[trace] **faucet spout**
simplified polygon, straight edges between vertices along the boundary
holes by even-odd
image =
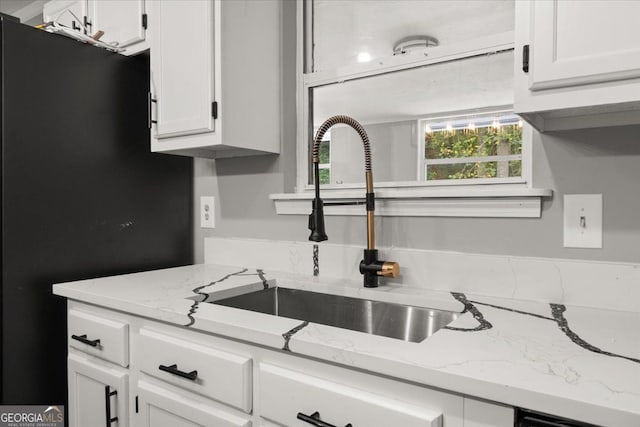
[[[360,264],[360,271],[364,276],[364,287],[378,287],[378,276],[397,277],[399,270],[399,264],[392,262],[378,261],[378,254],[375,248],[375,198],[373,184],[371,153],[369,138],[363,126],[353,118],[343,115],[336,115],[326,120],[319,128],[314,139],[312,158],[314,170],[314,181],[315,197],[312,203],[312,212],[309,218],[309,228],[311,232],[309,240],[317,242],[327,240],[324,224],[323,202],[320,197],[319,170],[319,152],[320,144],[326,132],[333,126],[337,124],[345,124],[354,129],[359,135],[363,143],[365,166],[365,178],[367,226],[367,248],[364,252],[364,257]]]

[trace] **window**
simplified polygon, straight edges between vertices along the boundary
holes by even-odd
[[[522,167],[523,123],[516,115],[497,112],[493,114],[460,118],[456,117],[422,120],[421,127],[424,137],[423,160],[424,158],[423,179],[429,181],[457,180],[462,183],[481,179],[483,183],[496,182],[509,182],[509,178],[522,178]]]
[[[514,38],[514,0],[481,0],[472,2],[389,0],[337,2],[332,0],[304,0],[298,12],[298,113],[297,178],[295,194],[273,194],[279,214],[308,214],[308,200],[314,196],[311,151],[315,132],[326,119],[338,114],[351,116],[363,125],[371,141],[372,167],[376,196],[384,201],[378,205],[377,214],[393,216],[440,216],[539,217],[541,212],[541,198],[553,194],[550,190],[531,188],[531,128],[513,114]],[[331,200],[356,200],[363,197],[364,171],[362,143],[356,132],[347,126],[335,125],[320,145],[320,181],[324,198]],[[363,215],[362,207],[343,205],[330,205],[324,214]]]
[[[526,182],[527,138],[519,132],[518,142],[505,155],[505,142],[495,139],[513,126],[503,121],[512,114],[514,61],[513,46],[514,2],[486,0],[462,4],[446,1],[425,2],[380,0],[375,2],[355,1],[347,3],[325,0],[306,0],[299,16],[301,20],[299,43],[301,80],[299,106],[302,110],[299,115],[300,142],[307,141],[299,148],[298,191],[310,191],[313,184],[310,150],[316,130],[327,118],[339,114],[351,116],[363,125],[371,142],[374,181],[379,188]],[[333,126],[321,148],[320,180],[325,188],[338,190],[364,187],[361,142],[349,127]],[[499,113],[500,129],[492,127],[495,113]],[[413,40],[417,34],[417,40],[428,40],[424,46]],[[456,149],[467,152],[455,154]]]

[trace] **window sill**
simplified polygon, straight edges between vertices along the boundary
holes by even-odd
[[[517,218],[537,218],[541,217],[542,197],[552,197],[553,191],[549,189],[540,189],[518,186],[479,188],[475,186],[471,188],[376,189],[376,216],[407,217],[486,217]],[[314,196],[312,191],[300,193],[291,193],[271,194],[270,199],[274,200],[277,214],[292,215],[308,215],[311,211],[311,201]],[[364,190],[334,190],[326,189],[320,194],[325,202],[344,202],[364,199]],[[351,206],[325,206],[324,215],[347,216],[364,216],[366,213],[363,205]]]

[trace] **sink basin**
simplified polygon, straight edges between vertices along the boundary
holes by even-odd
[[[420,342],[457,318],[460,313],[397,304],[280,287],[275,287],[215,301],[210,303],[289,318],[301,320],[413,342]]]

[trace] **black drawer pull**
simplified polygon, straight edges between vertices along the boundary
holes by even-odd
[[[166,372],[194,381],[196,380],[198,374],[196,369],[190,372],[185,372],[177,369],[177,364],[172,365],[168,366],[163,365],[159,365],[159,370]]]
[[[87,339],[87,335],[85,334],[79,336],[74,334],[70,337],[76,340],[93,347],[97,347],[100,343],[100,339],[91,340]]]
[[[118,420],[118,417],[111,417],[111,397],[117,395],[117,390],[110,391],[110,386],[106,384],[105,389],[105,399],[106,427],[108,427],[114,422]]]
[[[297,415],[297,419],[304,421],[316,427],[335,427],[335,426],[324,421],[320,420],[320,415],[318,410],[309,416],[300,412]],[[344,426],[347,427],[352,427],[352,423],[349,423]]]

